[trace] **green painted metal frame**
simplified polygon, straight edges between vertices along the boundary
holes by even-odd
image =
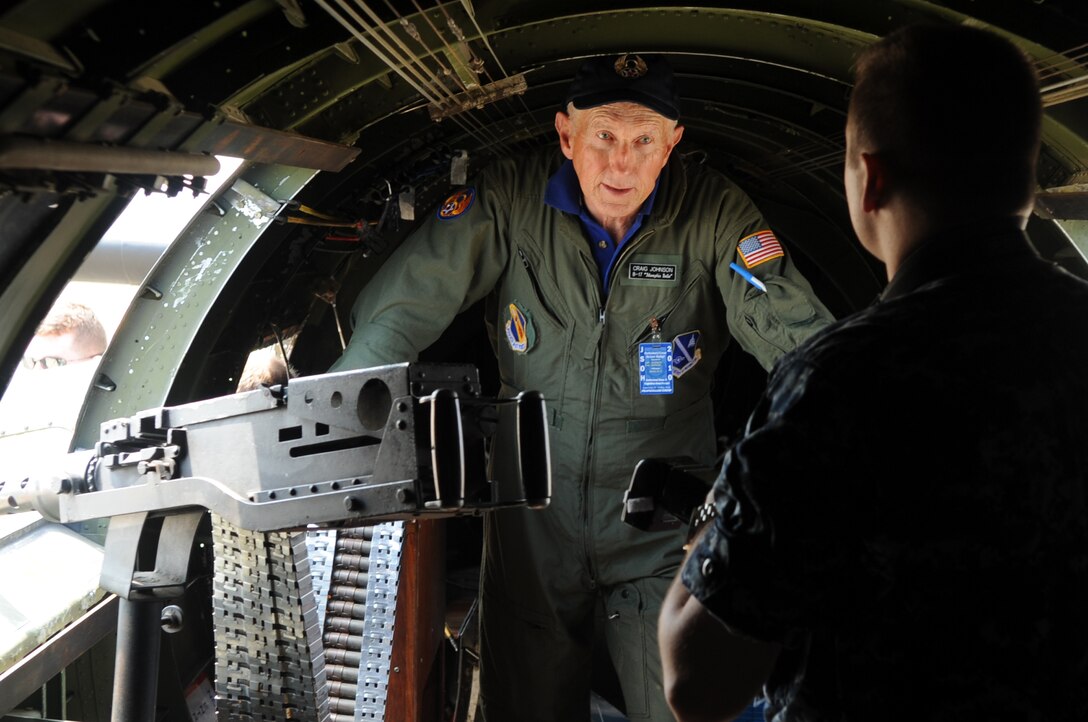
[[[487,37],[509,72],[586,56],[587,38],[601,38],[597,46],[603,52],[618,48],[676,53],[727,55],[786,67],[848,83],[850,65],[857,50],[875,39],[875,35],[815,20],[755,11],[712,8],[648,8],[591,12],[509,26],[491,31]],[[358,53],[359,61],[353,64],[333,49],[317,54],[287,77],[248,87],[228,103],[242,108],[259,122],[275,127],[304,129],[310,123],[330,124],[331,117],[354,117],[357,126],[340,130],[341,139],[354,138],[370,124],[419,103],[418,95],[404,84],[393,81],[392,87],[378,95],[382,101],[349,113],[337,112],[336,105],[358,106],[356,94],[373,82],[389,83],[389,70],[365,51]],[[442,52],[443,46],[417,15],[411,17],[431,51]],[[284,103],[284,99],[306,98],[302,103]],[[415,42],[405,34],[401,35],[406,44]],[[323,101],[308,91],[320,91]],[[463,15],[458,20],[463,24],[469,22]]]
[[[209,200],[205,211],[199,213],[155,265],[129,307],[99,365],[97,382],[88,392],[73,438],[72,448],[91,448],[99,436],[100,423],[164,405],[171,391],[172,384],[187,354],[202,352],[190,346],[216,302],[248,252],[273,221],[275,214],[267,211],[289,201],[310,181],[316,171],[285,166],[244,165],[232,183],[224,185],[217,198],[233,193],[234,203],[220,201],[218,205],[228,211],[222,217],[212,210],[214,198]]]
[[[782,12],[733,8],[655,7],[631,9],[592,9],[595,3],[579,4],[581,11],[549,5],[548,12],[569,13],[540,20],[517,5],[505,17],[496,5],[481,7],[478,18],[496,52],[511,72],[529,69],[531,91],[538,66],[572,61],[585,56],[587,46],[601,52],[626,50],[667,52],[678,55],[730,57],[751,64],[766,64],[851,86],[851,67],[858,51],[891,27],[911,21],[928,20],[980,23],[966,15],[924,0],[897,0],[864,4],[837,2],[805,4],[806,18],[788,12],[799,12],[797,3],[767,2],[762,5]],[[364,49],[354,64],[330,48],[278,78],[268,78],[231,100],[263,123],[352,142],[381,119],[403,112],[423,112],[417,95]],[[1056,134],[1046,133],[1045,142],[1063,146],[1062,158],[1071,170],[1088,166],[1088,148],[1082,140],[1088,128],[1074,127],[1079,142],[1072,148]],[[1055,50],[996,27],[1037,59],[1055,54]],[[416,24],[429,51],[441,52],[444,48],[418,14],[407,18]],[[471,27],[457,3],[446,5],[464,27]],[[383,83],[383,90],[362,100],[361,93],[373,82]],[[413,48],[413,42],[398,26],[393,29]],[[442,20],[435,10],[429,10],[436,24]],[[1063,110],[1054,110],[1051,117],[1063,116]],[[284,103],[285,97],[301,101]],[[468,32],[469,41],[479,36]],[[845,110],[845,91],[840,110]]]

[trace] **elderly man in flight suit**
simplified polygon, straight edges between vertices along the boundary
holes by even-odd
[[[436,340],[455,315],[487,296],[487,317],[505,396],[531,389],[543,391],[549,406],[554,495],[547,510],[502,510],[486,517],[481,616],[481,702],[487,722],[588,720],[593,639],[603,637],[620,679],[627,716],[633,720],[672,720],[663,695],[656,635],[657,615],[671,579],[683,558],[683,531],[643,532],[621,523],[622,496],[638,458],[686,455],[711,466],[717,454],[710,390],[718,360],[732,337],[766,368],[832,320],[752,202],[737,186],[710,168],[687,166],[673,152],[683,133],[671,68],[661,57],[626,55],[585,62],[569,91],[567,107],[555,116],[561,150],[493,162],[472,185],[454,193],[397,251],[361,294],[353,309],[354,337],[334,370],[408,361]],[[491,461],[501,467],[501,443],[494,444]]]

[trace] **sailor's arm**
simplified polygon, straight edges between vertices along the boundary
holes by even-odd
[[[714,616],[684,585],[678,574],[671,585],[661,610],[658,633],[666,698],[679,722],[720,722],[733,719],[744,711],[761,692],[761,688],[773,668],[780,649],[778,644],[752,640],[736,634]]]

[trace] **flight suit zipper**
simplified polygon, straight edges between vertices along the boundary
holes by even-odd
[[[595,330],[597,362],[594,369],[592,404],[589,416],[588,436],[583,467],[585,471],[585,482],[582,489],[583,499],[583,536],[586,558],[590,569],[591,583],[595,584],[596,572],[590,541],[592,537],[590,525],[590,486],[595,477],[592,466],[594,459],[593,451],[596,439],[597,418],[600,405],[601,387],[601,369],[604,351],[608,303],[611,296],[615,278],[610,275],[607,293],[599,308],[598,324]],[[655,229],[649,229],[638,237],[628,242],[613,261],[612,267],[619,267],[635,248],[643,244],[645,240],[654,234]],[[599,276],[594,263],[592,270],[596,280]],[[583,252],[583,258],[588,257],[587,253]]]
[[[581,484],[582,522],[583,527],[582,532],[583,554],[590,577],[590,589],[596,589],[596,570],[593,558],[589,524],[590,513],[589,506],[591,466],[593,456],[592,451],[595,440],[595,431],[592,421],[588,427],[582,467],[583,471],[583,480]],[[598,322],[593,331],[594,335],[593,343],[587,343],[583,356],[587,359],[594,353],[600,355],[600,343],[605,317],[605,301],[602,297],[600,287],[600,275],[595,263],[586,250],[582,249],[580,253],[584,266],[597,289],[598,301]],[[598,357],[598,363],[594,365],[593,378],[593,387],[595,395],[599,384],[600,366]],[[595,417],[596,400],[594,395],[589,415],[591,420]]]

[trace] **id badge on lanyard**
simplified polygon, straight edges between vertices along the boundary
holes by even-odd
[[[651,322],[652,332],[650,342],[640,343],[638,347],[639,379],[640,395],[666,395],[674,393],[673,361],[672,357],[673,351],[672,342],[662,342],[657,319],[653,318]]]

